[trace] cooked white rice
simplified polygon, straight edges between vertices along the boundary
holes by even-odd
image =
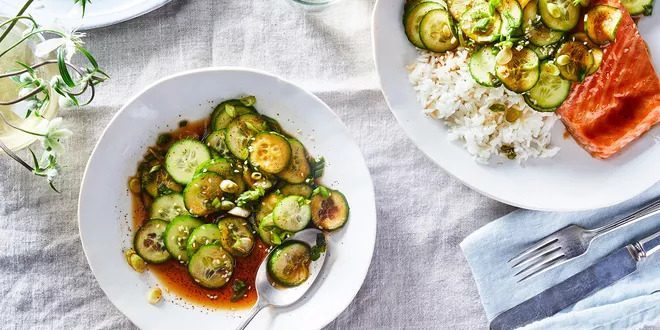
[[[446,124],[449,130],[448,138],[453,141],[459,141],[477,162],[486,163],[494,159],[506,159],[501,150],[503,146],[514,148],[517,162],[522,162],[530,158],[542,158],[553,157],[560,149],[551,145],[551,137],[550,130],[558,117],[553,113],[544,113],[535,111],[526,104],[523,97],[502,87],[485,87],[480,85],[471,77],[468,67],[468,50],[460,49],[456,51],[439,54],[421,50],[416,62],[409,66],[409,78],[417,93],[418,101],[423,105],[425,113],[433,118],[441,120]],[[503,104],[508,107],[515,107],[523,111],[521,117],[512,124],[505,120],[503,112],[493,112],[488,108],[494,104]]]

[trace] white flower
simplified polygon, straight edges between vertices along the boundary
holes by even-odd
[[[58,174],[59,173],[57,168],[50,168],[45,171],[45,172],[47,179],[51,183]]]
[[[34,55],[41,58],[47,58],[54,51],[60,47],[64,46],[66,58],[69,62],[77,50],[77,47],[83,45],[83,41],[81,40],[86,34],[76,32],[82,23],[80,16],[82,18],[80,6],[76,6],[61,19],[57,18],[50,24],[46,24],[45,29],[58,31],[64,35],[58,38],[48,39],[36,45],[34,51]]]
[[[68,129],[61,127],[62,123],[62,117],[57,117],[48,122],[47,130],[42,139],[42,145],[46,150],[50,150],[55,153],[61,153],[64,149],[62,142],[65,139],[69,137],[74,133]]]

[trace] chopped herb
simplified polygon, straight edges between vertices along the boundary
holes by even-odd
[[[327,245],[324,234],[320,233],[317,236],[316,240],[316,244],[311,250],[311,257],[312,261],[315,261],[319,259],[321,254],[326,252]]]
[[[248,288],[247,284],[244,281],[237,279],[233,282],[232,289],[233,293],[230,301],[234,302],[238,301],[244,297],[247,292]]]
[[[178,125],[180,128],[185,127],[187,126],[189,122],[187,120],[183,120],[179,122]]]
[[[653,3],[649,4],[644,6],[643,15],[647,16],[651,16],[653,12]]]
[[[247,96],[242,98],[241,97],[240,101],[242,104],[249,107],[253,106],[256,102],[256,97],[254,96]]]
[[[171,142],[172,138],[172,137],[170,134],[166,133],[159,135],[157,141],[157,145],[161,146]]]
[[[322,157],[320,157],[315,159],[311,159],[310,163],[312,168],[312,174],[313,178],[319,178],[323,176],[324,172],[325,163],[325,159]]]
[[[226,104],[225,107],[225,111],[227,114],[228,115],[233,118],[234,117],[236,117],[236,111],[234,106],[230,104]]]
[[[257,187],[253,190],[249,190],[244,192],[237,198],[236,203],[237,201],[237,206],[241,207],[246,205],[252,202],[256,201],[265,194],[265,190],[261,187]]]
[[[164,183],[160,183],[158,186],[157,191],[158,189],[158,194],[159,196],[172,194],[174,191],[170,188]]]
[[[492,111],[495,112],[503,112],[506,110],[506,106],[504,104],[496,103],[497,104],[493,104],[488,108]]]
[[[476,21],[476,22],[473,28],[473,31],[478,32],[485,32],[488,30],[491,20],[491,18],[489,17],[483,17]]]
[[[322,186],[319,186],[313,190],[313,196],[317,195],[321,195],[323,198],[327,198],[330,196],[330,192],[329,191],[326,187]]]
[[[211,202],[213,203],[211,203],[214,208],[219,209],[221,206],[221,200],[217,197]]]
[[[153,166],[149,171],[148,173],[151,174],[159,170],[160,170],[161,166],[160,164]]]
[[[504,144],[500,147],[500,151],[509,159],[512,160],[516,158],[518,156],[517,155],[513,146]]]

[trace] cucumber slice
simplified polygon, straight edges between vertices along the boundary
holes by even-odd
[[[262,241],[268,245],[273,246],[281,244],[290,234],[290,233],[283,231],[274,224],[272,213],[264,217],[259,223],[257,227],[257,232]]]
[[[554,56],[555,53],[557,48],[554,44],[542,47],[536,46],[532,44],[528,46],[530,47],[529,48],[536,53],[539,58],[539,60],[544,60]]]
[[[246,189],[246,184],[242,178],[240,171],[237,166],[225,158],[215,158],[201,164],[198,167],[195,172],[195,177],[200,174],[208,172],[212,172],[216,173],[225,179],[231,180],[239,186],[239,190],[237,194],[243,193]],[[239,171],[238,173],[235,171]]]
[[[266,190],[272,188],[277,182],[277,177],[271,174],[257,171],[253,169],[249,166],[244,166],[243,171],[243,179],[249,187],[254,188],[261,188]]]
[[[449,10],[452,16],[456,21],[460,21],[461,16],[465,13],[470,9],[476,6],[488,5],[490,1],[482,0],[449,0]]]
[[[150,218],[161,219],[167,221],[169,221],[180,215],[188,215],[189,213],[185,206],[183,195],[178,193],[173,194],[161,196],[155,199],[151,205]]]
[[[165,161],[165,166],[167,171],[176,182],[186,185],[191,181],[196,168],[202,163],[212,158],[211,157],[209,150],[204,144],[196,140],[189,139],[185,139],[176,142],[170,147],[167,153]]]
[[[292,195],[284,198],[277,204],[273,211],[273,219],[276,226],[286,231],[296,232],[306,228],[311,219],[311,209],[309,203],[304,197]]]
[[[224,179],[221,176],[214,172],[208,172],[197,175],[185,189],[183,195],[186,208],[191,214],[198,216],[205,216],[220,210],[223,192],[220,188],[221,183]]]
[[[459,45],[458,40],[455,34],[455,30],[452,19],[447,11],[443,9],[436,9],[428,12],[421,21],[419,29],[420,39],[426,49],[435,52],[443,52],[454,49]]]
[[[301,196],[305,198],[310,198],[312,194],[313,190],[311,187],[305,184],[287,184],[280,188],[280,192],[284,195],[287,196],[294,195]]]
[[[437,3],[443,6],[443,9],[447,10],[448,7],[446,2],[443,0],[410,0],[405,3],[404,9],[404,13],[406,13],[417,5],[424,2],[432,2]]]
[[[220,245],[233,256],[238,257],[244,257],[249,255],[254,245],[255,239],[250,226],[246,220],[236,217],[228,217],[218,221],[218,227],[221,233]]]
[[[141,172],[141,185],[143,190],[153,197],[158,197],[158,196],[181,192],[184,188],[173,180],[166,170],[162,168],[160,164],[158,164],[148,168]]]
[[[225,129],[220,129],[222,130],[215,131],[209,134],[204,140],[206,144],[211,150],[215,151],[221,155],[225,155],[229,153],[229,151],[225,143],[226,131]]]
[[[563,78],[573,81],[582,81],[587,74],[594,63],[594,58],[588,47],[582,43],[575,41],[571,41],[562,44],[557,52],[555,61]]]
[[[595,73],[599,68],[602,62],[604,53],[603,52],[600,48],[592,48],[590,50],[594,61],[587,73],[587,75],[591,75]]]
[[[189,216],[178,216],[168,223],[167,227],[164,234],[164,243],[167,250],[172,257],[183,263],[188,262],[189,256],[186,250],[187,241],[192,231],[196,228],[204,224],[204,222],[196,218]]]
[[[146,261],[152,263],[162,263],[168,260],[170,256],[165,246],[163,238],[168,223],[166,221],[158,219],[152,219],[143,224],[138,230],[135,235],[134,242],[134,248],[137,254]]]
[[[291,160],[287,168],[277,174],[281,178],[290,183],[302,183],[311,175],[311,168],[307,159],[307,153],[302,143],[294,139],[289,139],[289,143],[291,148]]]
[[[496,76],[495,72],[497,49],[492,46],[485,46],[472,53],[469,59],[468,66],[470,73],[475,81],[481,85],[488,87],[493,87],[501,84],[500,80]]]
[[[519,93],[525,92],[533,87],[537,82],[539,78],[539,59],[535,52],[527,48],[522,48],[519,50],[515,48],[508,49],[512,52],[511,60],[504,64],[496,64],[496,75],[502,82],[507,89]],[[506,48],[500,51],[507,51]]]
[[[571,82],[562,78],[559,73],[559,71],[555,64],[549,61],[543,61],[540,66],[540,77],[538,83],[525,95],[525,99],[536,111],[553,111],[562,104],[564,100],[568,97],[571,87]]]
[[[484,4],[480,4],[471,8],[462,15],[459,21],[459,25],[464,34],[477,43],[489,43],[495,41],[499,38],[502,22],[500,15],[492,15],[489,6]]]
[[[653,6],[653,0],[622,0],[621,2],[624,7],[629,13],[632,16],[641,15],[648,16],[652,16]]]
[[[186,251],[190,257],[191,256],[194,255],[200,247],[207,245],[218,245],[222,237],[221,233],[217,225],[208,223],[200,226],[194,229],[188,238],[186,245]]]
[[[617,8],[606,5],[597,5],[588,11],[588,12],[585,16],[585,26],[584,26],[586,33],[590,40],[599,45],[603,45],[615,41],[617,30],[623,16],[622,11]]]
[[[580,6],[573,4],[573,0],[538,0],[538,9],[543,23],[550,29],[560,31],[570,31],[577,25],[580,17]]]
[[[234,261],[232,257],[227,251],[216,245],[207,245],[200,248],[190,259],[188,270],[190,274],[197,283],[206,288],[215,289],[222,287],[228,283],[234,271]]]
[[[505,36],[511,36],[516,29],[522,26],[523,16],[523,12],[522,8],[519,3],[515,0],[500,0],[497,2],[496,9],[500,14],[502,22],[501,34]]]
[[[558,42],[564,37],[564,33],[560,31],[554,31],[545,26],[540,20],[540,16],[538,16],[538,10],[537,1],[535,0],[529,2],[523,11],[523,30],[525,35],[532,44],[541,47],[547,46]]]
[[[436,9],[442,9],[442,5],[434,2],[422,2],[414,7],[404,14],[404,22],[405,32],[408,39],[413,45],[419,48],[424,48],[424,45],[421,40],[419,31],[421,22],[424,16],[430,11]]]
[[[336,190],[329,190],[329,195],[318,194],[312,197],[311,201],[312,219],[315,226],[322,230],[328,230],[330,231],[338,229],[344,226],[348,219],[349,213],[349,207],[345,197],[342,193]]]
[[[267,130],[268,126],[266,121],[261,116],[254,114],[245,114],[247,115],[242,115],[235,119],[227,126],[226,139],[226,144],[230,152],[237,158],[241,160],[246,160],[249,155],[248,147],[252,138],[261,132]]]
[[[215,108],[211,116],[211,129],[214,131],[226,128],[229,123],[235,118],[241,115],[253,113],[257,113],[254,107],[249,106],[245,106],[241,101],[237,99],[228,100],[221,103]]]
[[[267,270],[272,280],[281,285],[288,287],[295,287],[305,282],[308,278],[310,274],[309,267],[311,263],[311,248],[304,242],[294,240],[290,240],[285,242],[275,249],[270,255],[267,264]]]
[[[250,153],[249,158],[250,164],[262,171],[273,174],[280,172],[289,166],[292,151],[289,143],[285,137],[277,133],[269,132],[263,132],[256,135],[250,144],[249,149]]]
[[[259,208],[256,214],[256,220],[259,224],[263,218],[272,213],[272,212],[275,207],[285,196],[276,192],[274,192],[267,195],[262,199],[260,203]]]

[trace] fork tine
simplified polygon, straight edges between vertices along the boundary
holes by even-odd
[[[522,277],[517,281],[519,283],[552,267],[567,260],[563,254],[556,253],[548,256],[539,262],[513,275]]]
[[[517,263],[511,265],[511,269],[512,268],[522,267],[529,264],[538,259],[555,252],[561,249],[561,246],[553,242],[541,248],[534,251],[534,253],[527,255],[524,259],[520,259]]]
[[[521,260],[525,259],[528,255],[558,240],[556,237],[551,236],[542,240],[531,246],[527,249],[523,251],[518,255],[509,260],[508,263],[512,263],[515,265],[519,264]]]

